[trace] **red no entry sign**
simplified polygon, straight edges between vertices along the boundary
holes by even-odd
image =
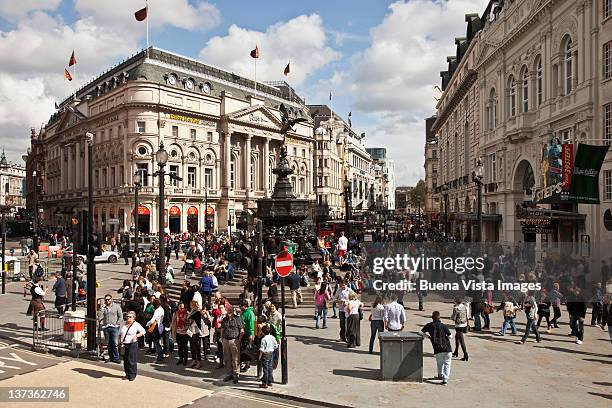
[[[276,271],[281,277],[285,277],[289,275],[289,274],[293,268],[293,260],[292,255],[285,251],[281,251],[275,258],[275,267]]]

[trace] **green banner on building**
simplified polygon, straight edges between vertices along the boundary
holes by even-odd
[[[579,143],[575,158],[570,191],[566,201],[591,204],[600,204],[598,183],[600,170],[608,150],[610,146],[600,145],[590,145]]]

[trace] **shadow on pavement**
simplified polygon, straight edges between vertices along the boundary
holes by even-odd
[[[365,368],[361,367],[355,367],[358,368],[354,370],[348,369],[333,369],[332,373],[335,375],[345,376],[354,378],[358,378],[370,380],[381,380],[380,374],[380,370],[378,369]]]
[[[602,382],[596,381],[594,382],[593,383],[593,384],[598,385],[604,386],[608,386],[608,387],[612,386],[612,383],[608,382]]]
[[[124,377],[120,375],[115,375],[107,372],[98,370],[82,368],[73,368],[72,370],[81,374],[83,374],[95,379],[106,378],[116,378],[120,379]]]
[[[574,354],[580,354],[589,356],[596,357],[610,358],[612,356],[603,354],[587,352],[582,351],[563,348],[559,347],[549,346],[535,346],[538,348],[544,348],[556,351],[569,353]]]
[[[596,392],[588,392],[588,394],[601,397],[610,400],[612,400],[612,394],[594,393]]]
[[[322,348],[344,352],[354,353],[361,354],[369,354],[367,350],[361,350],[354,348],[348,348],[345,342],[331,340],[313,336],[294,335],[290,335],[286,337],[290,337],[306,345],[317,345]]]
[[[585,361],[594,362],[604,364],[612,364],[612,361],[599,360],[595,359],[582,359]]]

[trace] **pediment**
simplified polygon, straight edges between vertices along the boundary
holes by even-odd
[[[251,126],[257,126],[276,129],[280,129],[281,123],[277,116],[269,109],[266,107],[261,105],[247,108],[233,113],[228,116],[228,119],[233,122],[237,122],[241,124],[245,124]]]
[[[73,107],[67,107],[62,110],[60,121],[57,129],[57,133],[58,133],[75,125],[86,120],[86,117]]]

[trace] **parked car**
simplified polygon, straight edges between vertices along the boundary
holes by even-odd
[[[94,257],[94,262],[101,262],[116,263],[119,258],[119,254],[117,251],[113,251],[107,250],[108,251],[103,251],[101,255]],[[67,257],[72,258],[73,254],[72,247],[70,247],[63,252],[63,256]],[[88,256],[81,254],[77,254],[78,258],[85,262]]]

